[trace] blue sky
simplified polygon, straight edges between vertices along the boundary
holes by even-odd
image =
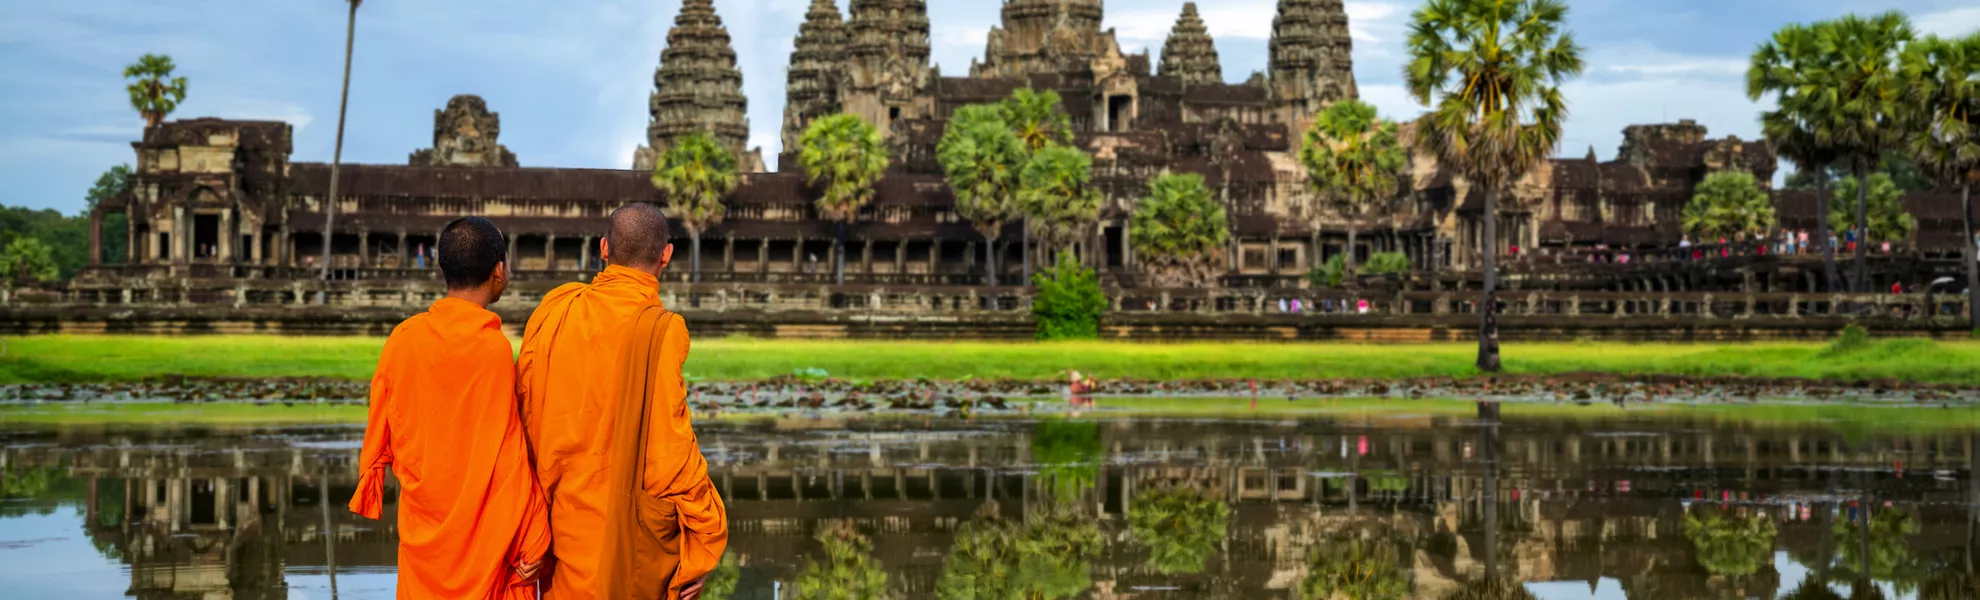
[[[190,81],[189,97],[174,116],[283,119],[296,126],[294,161],[328,161],[333,147],[346,6],[341,0],[83,0],[67,2],[6,2],[0,9],[0,179],[7,182],[0,204],[78,211],[88,185],[108,166],[129,161],[142,122],[129,107],[120,70],[146,51],[170,54]],[[643,140],[652,75],[680,0],[370,0],[360,9],[345,156],[351,162],[402,164],[410,151],[430,145],[432,115],[453,93],[479,93],[503,117],[502,139],[526,166],[627,168],[633,148]],[[1747,54],[1780,24],[1897,8],[1911,14],[1922,30],[1953,34],[1980,29],[1980,7],[1952,0],[1570,0],[1570,24],[1587,50],[1588,73],[1566,88],[1573,109],[1561,155],[1580,156],[1591,144],[1604,159],[1614,154],[1624,125],[1695,117],[1716,135],[1755,136],[1758,105],[1745,99],[1741,79]],[[808,0],[714,0],[736,43],[749,99],[753,143],[775,153],[789,49]],[[1398,85],[1405,23],[1417,3],[1409,0],[1348,0],[1358,81],[1365,99],[1398,117],[1417,113]],[[1264,66],[1275,0],[1203,0],[1198,3],[1221,52],[1226,78],[1237,82]],[[999,1],[930,0],[934,59],[947,75],[963,75],[998,16]],[[1157,52],[1183,0],[1108,1],[1106,25],[1117,29],[1125,50]]]

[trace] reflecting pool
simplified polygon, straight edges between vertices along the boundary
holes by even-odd
[[[710,584],[710,598],[786,599],[834,589],[863,598],[1440,598],[1468,588],[1478,597],[1597,598],[1974,598],[1976,489],[1971,472],[1980,432],[1769,423],[1731,418],[1530,417],[1489,411],[1473,416],[1379,414],[1200,419],[1099,416],[960,420],[923,417],[725,419],[698,424],[713,478],[728,504],[732,530],[729,558]],[[394,580],[396,504],[376,523],[346,513],[362,431],[355,427],[44,427],[0,429],[0,591],[9,598],[391,598]]]

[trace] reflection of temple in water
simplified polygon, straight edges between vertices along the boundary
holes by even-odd
[[[1827,564],[1835,555],[1830,516],[1867,485],[1883,501],[1912,512],[1923,527],[1905,541],[1915,556],[1943,558],[1967,553],[1971,439],[1964,433],[1883,436],[1678,422],[1658,424],[1512,420],[1497,431],[1495,492],[1488,498],[1482,429],[1468,420],[1436,419],[1362,424],[1323,422],[1105,422],[1089,457],[1098,462],[1073,497],[1078,509],[1101,525],[1106,549],[1091,565],[1092,597],[1292,597],[1305,574],[1310,551],[1357,530],[1401,540],[1418,597],[1431,597],[1485,573],[1487,512],[1496,522],[1496,569],[1528,582],[1618,580],[1630,598],[1767,596],[1781,584],[1771,565],[1750,576],[1715,576],[1702,569],[1682,529],[1686,510],[1766,515],[1780,531],[1772,545],[1801,562]],[[929,431],[886,420],[855,424],[704,424],[701,438],[732,517],[731,552],[744,560],[744,578],[735,598],[769,598],[772,580],[789,584],[817,546],[811,536],[826,524],[849,521],[869,533],[892,588],[908,597],[932,596],[957,530],[993,498],[1006,518],[1021,519],[1040,510],[1052,495],[1029,422],[990,421],[966,430]],[[270,437],[210,437],[169,445],[126,439],[61,440],[64,445],[0,449],[1,465],[67,464],[71,476],[91,481],[85,528],[102,549],[131,566],[131,594],[141,598],[281,598],[284,574],[327,569],[320,485],[328,471],[337,568],[393,566],[396,534],[391,520],[373,523],[345,513],[356,444],[326,446]],[[1164,575],[1147,566],[1147,552],[1124,526],[1141,492],[1165,485],[1196,490],[1231,506],[1229,532],[1200,575]]]

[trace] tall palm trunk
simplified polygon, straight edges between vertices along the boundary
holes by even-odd
[[[1482,372],[1500,372],[1501,365],[1495,316],[1496,308],[1496,192],[1494,186],[1486,186],[1482,222],[1482,237],[1483,283],[1478,310],[1481,320],[1477,366]]]
[[[691,277],[691,283],[697,283],[701,282],[700,239],[701,228],[697,226],[689,226],[687,228],[690,235],[691,246],[690,251],[691,267],[690,271]]]
[[[984,252],[986,277],[985,278],[986,285],[993,286],[998,285],[998,272],[996,266],[996,246],[999,234],[987,232]]]
[[[1973,214],[1973,205],[1970,184],[1962,185],[1962,215],[1964,235],[1961,243],[1964,250],[1962,254],[1968,281],[1969,328],[1980,332],[1980,303],[1975,302],[1975,296],[1980,294],[1980,249],[1976,249]]]
[[[1821,174],[1828,170],[1824,167],[1817,173],[1818,187],[1816,215],[1817,233],[1815,242],[1821,250],[1821,255],[1824,268],[1827,291],[1834,293],[1845,291],[1835,258],[1836,247],[1831,242],[1832,233],[1829,227],[1828,215],[1831,208],[1830,203],[1833,195],[1826,177]]]
[[[1350,218],[1347,227],[1347,243],[1343,266],[1343,282],[1351,282],[1356,266],[1356,255],[1357,227]]]
[[[833,259],[834,263],[835,285],[844,285],[844,268],[846,223],[843,219],[837,222],[834,242]]]
[[[1866,251],[1869,244],[1869,231],[1867,227],[1867,192],[1870,185],[1867,168],[1860,166],[1856,169],[1858,193],[1855,215],[1856,231],[1856,247],[1854,251],[1852,282],[1852,292],[1863,293],[1869,291],[1866,281]]]
[[[323,249],[320,277],[327,282],[330,278],[331,260],[334,235],[334,219],[339,189],[341,154],[344,136],[354,41],[355,19],[361,0],[349,0],[346,45],[337,130],[335,139],[328,194],[325,200],[325,221],[322,239]],[[320,292],[318,296],[319,303],[327,303],[327,292]]]

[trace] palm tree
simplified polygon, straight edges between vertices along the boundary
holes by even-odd
[[[1203,572],[1209,557],[1226,541],[1231,513],[1228,504],[1200,490],[1174,486],[1157,486],[1136,493],[1128,511],[1129,531],[1138,542],[1149,549],[1147,565],[1159,574],[1194,574]]]
[[[998,105],[1004,119],[1024,145],[1028,154],[1037,152],[1051,145],[1064,145],[1072,143],[1070,119],[1060,108],[1061,98],[1057,92],[1049,90],[1040,92],[1029,88],[1019,88]],[[1032,262],[1030,254],[1032,229],[1027,226],[1022,229],[1021,251],[1024,277],[1028,282],[1031,277]]]
[[[1374,106],[1357,100],[1346,100],[1332,104],[1318,115],[1312,127],[1305,134],[1298,158],[1308,172],[1308,184],[1316,195],[1331,200],[1348,223],[1348,243],[1344,267],[1347,274],[1353,273],[1358,218],[1365,210],[1378,206],[1378,202],[1394,195],[1407,156],[1398,141],[1397,124],[1380,119]],[[1312,213],[1315,231],[1320,229],[1318,210]]]
[[[1063,251],[1089,235],[1098,218],[1101,205],[1101,195],[1090,183],[1091,159],[1083,152],[1067,146],[1049,145],[1034,154],[1021,173],[1018,203],[1027,221],[1028,231],[1039,239],[1053,254]]]
[[[1228,240],[1229,224],[1224,207],[1215,200],[1199,173],[1165,173],[1150,181],[1149,195],[1136,204],[1130,220],[1129,241],[1134,251],[1154,273],[1159,285],[1166,287],[1209,284],[1214,276],[1214,267]]]
[[[1980,290],[1980,251],[1976,251],[1973,218],[1972,187],[1980,182],[1980,119],[1980,34],[1972,34],[1963,38],[1947,39],[1931,36],[1907,47],[1904,57],[1904,78],[1910,85],[1910,103],[1920,107],[1922,119],[1908,143],[1908,150],[1917,165],[1941,187],[1961,189],[1963,234],[1961,243],[1969,290]],[[1970,307],[1970,329],[1980,330],[1980,303]]]
[[[1027,160],[1029,152],[1003,117],[1001,109],[994,105],[969,105],[958,110],[948,123],[947,129],[937,146],[937,155],[957,200],[956,204],[959,215],[971,221],[987,241],[984,250],[986,285],[996,285],[997,272],[995,246],[1005,224],[1020,215],[1016,203],[1019,174]]]
[[[1568,107],[1559,85],[1583,71],[1582,50],[1563,26],[1568,7],[1558,0],[1431,0],[1412,15],[1412,31],[1409,38],[1410,59],[1404,73],[1409,92],[1417,102],[1434,107],[1414,132],[1415,145],[1483,190],[1484,206],[1481,218],[1483,267],[1479,368],[1492,373],[1500,369],[1495,316],[1496,266],[1496,202],[1499,190],[1545,160],[1558,144]]]
[[[1030,152],[1036,152],[1048,146],[1070,144],[1072,140],[1069,116],[1060,109],[1061,98],[1057,92],[1049,90],[1041,92],[1028,88],[1022,88],[1015,91],[998,105],[1004,119]]]
[[[807,174],[809,184],[823,188],[816,205],[825,218],[837,222],[834,250],[835,284],[843,284],[846,228],[873,197],[875,185],[888,166],[889,150],[878,129],[854,114],[842,113],[813,121],[799,138],[798,162]]]
[[[1867,207],[1859,207],[1854,217],[1866,226],[1858,231],[1858,251],[1875,242],[1902,242],[1909,239],[1916,230],[1916,220],[1907,212],[1902,203],[1902,193],[1887,174],[1877,172],[1870,177],[1870,186],[1859,186],[1856,177],[1845,178],[1835,184],[1834,190],[1837,200],[1846,202],[1849,197],[1865,198]],[[1851,216],[1846,207],[1834,205],[1827,218],[1831,227],[1840,229],[1848,226]]]
[[[178,104],[184,100],[187,92],[187,80],[183,77],[171,77],[176,67],[169,55],[157,55],[148,53],[124,70],[124,78],[135,80],[127,88],[132,106],[145,121],[147,128],[158,126],[166,116],[175,111]]]
[[[337,130],[334,147],[328,195],[325,200],[325,223],[322,236],[323,252],[320,277],[327,282],[330,276],[334,222],[340,177],[341,157],[346,120],[354,42],[355,17],[362,0],[347,0],[349,6],[343,76],[341,89]],[[319,303],[327,302],[327,294],[319,293],[318,297]]]
[[[1769,93],[1776,94],[1778,109],[1762,114],[1763,132],[1778,144],[1809,144],[1825,151],[1832,161],[1841,160],[1861,180],[1876,168],[1885,152],[1897,148],[1907,136],[1899,53],[1915,34],[1904,14],[1894,11],[1868,18],[1852,15],[1803,27],[1790,25],[1754,53],[1748,73],[1748,95],[1756,100]],[[1859,244],[1852,270],[1852,289],[1863,291],[1866,265],[1864,247]],[[1856,210],[1858,230],[1865,228],[1867,198],[1859,195]]]
[[[1741,171],[1721,171],[1707,176],[1696,188],[1693,198],[1683,208],[1681,219],[1685,232],[1701,239],[1762,235],[1776,226],[1776,214],[1770,198],[1758,185],[1753,174]]]
[[[700,233],[709,226],[720,222],[725,214],[723,199],[740,185],[736,159],[731,152],[704,133],[696,132],[677,139],[655,164],[651,182],[665,194],[664,213],[681,224],[688,231],[691,244],[691,281],[700,282]]]

